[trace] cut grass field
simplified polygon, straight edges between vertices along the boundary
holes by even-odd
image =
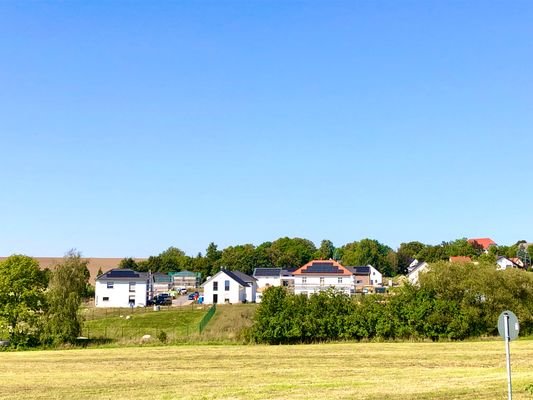
[[[176,399],[336,399],[399,399],[440,399],[497,400],[506,399],[505,355],[503,342],[499,341],[450,343],[352,343],[280,346],[211,345],[121,348],[50,351],[8,352],[0,353],[0,399],[122,399],[126,400],[147,399],[165,400]],[[515,400],[531,399],[524,387],[533,382],[533,340],[520,340],[511,344]]]
[[[84,324],[83,335],[90,338],[104,338],[122,341],[138,340],[144,335],[150,335],[156,338],[161,331],[165,332],[170,340],[186,340],[198,334],[198,324],[206,313],[207,307],[194,305],[183,307],[169,307],[163,308],[159,311],[155,311],[151,308],[121,309],[86,309],[83,313],[86,319]]]

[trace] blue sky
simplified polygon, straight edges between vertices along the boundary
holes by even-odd
[[[74,247],[87,256],[149,256],[173,245],[195,255],[213,241],[221,247],[246,243],[258,244],[284,236],[309,238],[317,244],[326,237],[339,245],[370,236],[394,247],[411,239],[431,243],[463,237],[491,237],[499,243],[510,244],[520,239],[532,240],[533,202],[531,151],[533,147],[533,6],[529,1],[498,2],[494,1],[369,1],[347,2],[313,1],[109,2],[1,2],[0,16],[0,255],[23,253],[35,256],[57,256]]]

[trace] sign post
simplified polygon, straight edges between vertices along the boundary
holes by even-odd
[[[510,341],[515,339],[518,337],[519,329],[519,325],[518,320],[516,316],[513,312],[509,311],[505,311],[500,314],[498,321],[498,331],[500,335],[504,338],[506,351],[506,364],[507,368],[508,388],[508,400],[512,400],[512,386],[511,375],[510,352]]]

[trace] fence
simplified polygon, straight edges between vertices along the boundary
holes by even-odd
[[[206,314],[202,319],[199,324],[199,333],[201,334],[215,313],[216,311],[216,304],[213,304],[210,308]]]

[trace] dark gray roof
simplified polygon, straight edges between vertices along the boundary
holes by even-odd
[[[354,274],[361,275],[369,275],[371,271],[371,270],[370,266],[353,266],[351,267],[346,267],[349,268]]]
[[[281,268],[255,268],[253,275],[255,277],[260,277],[258,276],[265,277],[278,277],[280,276],[282,272]]]
[[[240,284],[241,285],[247,287],[251,285],[256,279],[252,277],[239,271],[232,271],[224,269],[220,269],[222,270],[220,271],[225,273]]]
[[[412,266],[408,267],[408,275],[412,273],[412,272],[416,270],[425,264],[427,263],[423,261],[421,261],[416,264]]]
[[[139,272],[129,269],[113,269],[99,276],[96,280],[105,279],[122,279],[126,280],[131,279],[148,279],[148,274],[144,272]]]

